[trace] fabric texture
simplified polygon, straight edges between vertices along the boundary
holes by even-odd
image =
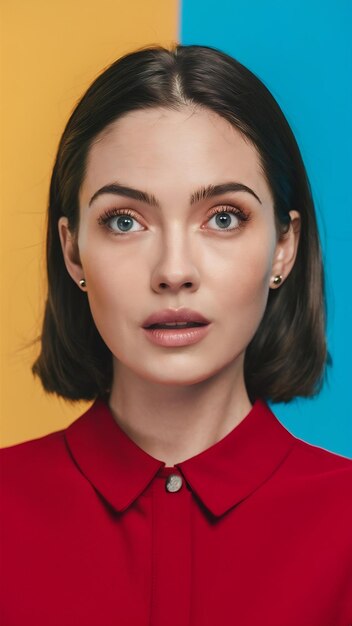
[[[285,428],[263,400],[257,399],[250,412],[230,433],[204,451],[170,468],[140,448],[118,425],[106,403],[99,399],[66,429],[1,450],[1,516],[0,623],[4,626],[245,626],[344,626],[352,625],[352,460],[298,439]]]

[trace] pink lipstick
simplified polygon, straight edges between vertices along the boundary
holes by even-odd
[[[176,347],[190,345],[196,343],[206,336],[211,325],[208,319],[198,312],[187,308],[179,309],[166,309],[156,312],[148,317],[143,324],[143,330],[150,341],[158,345],[170,347]]]

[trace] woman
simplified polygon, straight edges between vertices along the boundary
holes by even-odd
[[[298,439],[286,430],[266,403],[316,395],[321,388],[327,359],[323,270],[315,214],[309,184],[297,143],[276,101],[257,77],[231,57],[212,47],[176,45],[171,51],[154,45],[121,57],[97,78],[75,108],[61,139],[51,181],[47,241],[48,295],[43,326],[41,354],[32,367],[47,391],[71,400],[93,400],[92,406],[66,429],[2,450],[3,494],[3,540],[2,623],[7,626],[113,626],[207,626],[235,624],[246,626],[346,626],[352,622],[352,461]]]

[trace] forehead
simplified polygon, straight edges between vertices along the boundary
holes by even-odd
[[[149,191],[155,195],[172,190],[178,194],[184,193],[188,195],[201,184],[214,184],[227,180],[236,180],[255,188],[259,195],[270,194],[261,167],[259,155],[255,147],[235,128],[226,120],[214,112],[204,108],[185,107],[178,111],[161,108],[129,112],[111,124],[95,138],[90,149],[87,162],[86,173],[81,189],[80,198],[84,202],[100,187],[118,180]]]

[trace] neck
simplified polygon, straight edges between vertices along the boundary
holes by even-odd
[[[119,362],[114,361],[114,370],[113,383],[109,401],[109,406],[116,421],[125,433],[141,448],[155,458],[163,461],[171,467],[203,451],[224,437],[243,420],[252,408],[244,382],[242,358],[241,363],[232,363],[213,376],[201,382],[190,385],[179,386],[156,383],[140,377]]]

